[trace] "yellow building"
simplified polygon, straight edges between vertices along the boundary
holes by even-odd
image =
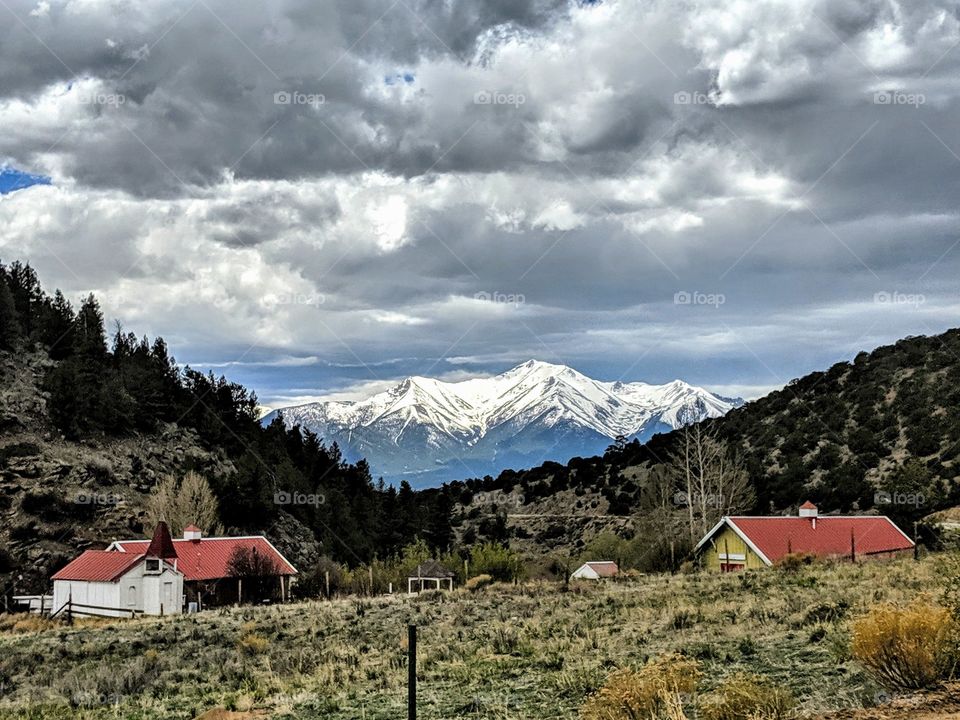
[[[913,550],[915,543],[886,516],[819,516],[817,507],[808,501],[801,506],[797,516],[732,516],[722,518],[696,546],[695,553],[702,559],[704,567],[722,572],[737,571],[771,566],[785,556],[791,554],[802,554],[820,557],[844,557],[853,561],[865,557],[886,557]]]

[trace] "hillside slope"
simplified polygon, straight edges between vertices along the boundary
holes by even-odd
[[[960,331],[956,328],[938,336],[908,338],[793,381],[781,390],[702,423],[742,455],[756,490],[756,512],[782,512],[811,498],[824,512],[881,511],[906,524],[940,509],[960,504]],[[585,517],[596,526],[598,513],[625,517],[638,509],[651,472],[678,451],[679,431],[652,437],[646,444],[633,442],[609,449],[603,456],[573,459],[566,464],[548,463],[527,470],[502,472],[498,477],[455,483],[450,487],[461,490],[462,533],[484,537],[494,528],[529,545],[539,537],[539,544],[555,550],[582,547]]]
[[[151,530],[145,526],[145,504],[150,491],[163,476],[197,470],[215,483],[227,482],[238,470],[222,449],[212,448],[202,441],[195,430],[168,423],[154,432],[112,438],[103,436],[74,441],[66,439],[49,419],[46,396],[39,387],[45,372],[55,364],[42,352],[0,353],[0,518],[0,546],[7,557],[0,557],[0,575],[16,569],[16,581],[11,575],[0,592],[39,592],[47,588],[49,575],[83,548],[100,547],[110,540],[143,536]],[[285,513],[263,528],[295,564],[308,565],[316,560],[321,548],[309,529]]]

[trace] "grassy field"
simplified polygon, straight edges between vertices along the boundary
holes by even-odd
[[[585,698],[618,666],[637,666],[662,653],[679,652],[702,661],[705,691],[734,671],[760,672],[793,691],[805,713],[873,705],[883,692],[849,656],[848,624],[873,602],[906,601],[923,593],[938,594],[936,557],[917,563],[907,559],[880,563],[814,565],[792,573],[776,570],[722,576],[707,574],[649,576],[606,585],[576,586],[566,593],[557,585],[492,586],[480,591],[311,602],[264,608],[234,608],[188,616],[0,632],[0,719],[47,718],[187,720],[219,706],[239,713],[233,717],[379,719],[405,718],[406,623],[419,624],[420,718],[526,719],[574,718]]]

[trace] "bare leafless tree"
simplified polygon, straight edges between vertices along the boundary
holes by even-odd
[[[194,524],[200,527],[205,533],[216,534],[221,530],[217,499],[207,479],[195,472],[189,471],[179,480],[172,476],[166,476],[157,485],[147,501],[147,517],[152,526],[161,520],[167,521],[172,534],[179,535],[187,525]]]
[[[690,540],[695,541],[709,530],[720,518],[749,508],[755,502],[755,494],[741,456],[729,447],[727,443],[719,439],[714,431],[706,429],[700,423],[682,428],[679,448],[672,453],[667,464],[667,471],[679,491],[677,495],[678,503],[686,506]]]

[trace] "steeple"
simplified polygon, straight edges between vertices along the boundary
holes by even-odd
[[[149,546],[146,551],[145,556],[152,557],[163,559],[174,559],[178,557],[166,522],[160,521],[157,525],[152,539]]]

